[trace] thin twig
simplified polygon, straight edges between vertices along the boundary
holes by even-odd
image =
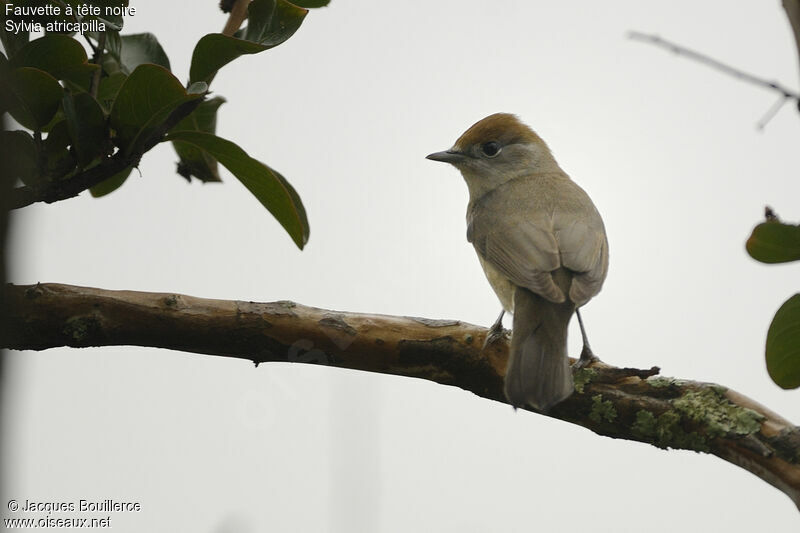
[[[222,32],[224,35],[231,36],[238,30],[243,22],[247,17],[250,0],[237,0],[230,12],[228,19]]]
[[[785,95],[781,95],[758,122],[756,127],[760,130],[764,130],[763,129],[767,124],[777,113],[785,104],[789,98]]]
[[[800,107],[800,94],[789,89],[776,82],[767,80],[743,71],[698,52],[664,39],[659,36],[632,31],[627,34],[630,39],[649,43],[666,49],[678,55],[682,55],[719,71],[746,82],[780,93],[782,97],[765,115],[758,123],[759,130],[763,128],[766,124],[788,100],[794,100]]]

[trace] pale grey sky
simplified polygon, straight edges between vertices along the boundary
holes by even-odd
[[[794,88],[799,80],[794,42],[779,1],[704,2],[578,1],[333,1],[329,8],[312,11],[295,37],[274,50],[238,60],[221,71],[211,88],[229,100],[220,110],[219,132],[283,173],[302,195],[312,227],[309,245],[300,253],[265,209],[227,172],[222,185],[188,185],[174,173],[175,154],[166,144],[149,153],[123,188],[104,199],[80,198],[15,212],[11,277],[14,283],[58,282],[118,289],[179,292],[204,297],[266,301],[285,299],[328,309],[456,319],[488,326],[500,308],[465,237],[466,186],[456,170],[424,160],[425,154],[446,148],[473,122],[496,111],[515,112],[546,140],[564,169],[590,194],[605,219],[611,250],[609,276],[602,292],[584,310],[592,345],[603,359],[618,366],[661,367],[665,375],[721,383],[750,396],[794,421],[800,421],[800,393],[782,391],[769,380],[762,357],[766,329],[774,312],[797,288],[798,266],[762,266],[746,256],[743,243],[768,203],[786,220],[799,220],[798,112],[784,108],[761,133],[754,126],[777,96],[625,37],[629,30],[653,32]],[[583,429],[423,381],[303,365],[261,364],[166,351],[121,348],[9,353],[5,475],[10,498],[64,501],[110,498],[142,502],[140,514],[112,516],[115,531],[299,532],[516,531],[669,531],[690,526],[695,531],[795,530],[800,516],[788,497],[750,474],[713,457],[603,438]],[[223,27],[214,2],[141,0],[125,29],[157,33],[179,78],[185,81],[193,44],[200,36]],[[577,354],[580,337],[574,329],[569,343]]]

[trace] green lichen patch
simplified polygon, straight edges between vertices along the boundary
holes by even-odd
[[[97,318],[93,316],[78,316],[69,318],[66,322],[62,331],[67,337],[71,338],[73,343],[79,345],[87,341],[95,332],[99,330],[99,322]]]
[[[575,389],[579,394],[583,394],[585,386],[593,380],[598,374],[597,370],[590,368],[581,368],[576,371],[573,376],[574,383]]]
[[[596,395],[592,396],[592,404],[589,418],[596,423],[600,423],[604,421],[613,422],[617,417],[617,413],[611,401],[607,400],[603,401],[601,393]]]
[[[647,383],[656,388],[663,388],[671,386],[676,384],[677,380],[675,378],[660,376],[654,376],[647,379]]]
[[[631,429],[633,436],[661,448],[689,449],[700,452],[709,452],[709,447],[705,438],[697,432],[686,432],[681,426],[681,415],[674,411],[668,411],[657,417],[651,412],[647,410],[639,410],[636,414],[636,420]]]
[[[724,393],[725,389],[721,387],[712,387],[698,390],[691,390],[672,401],[674,408],[691,421],[702,423],[707,429],[706,434],[709,437],[732,436],[745,436],[759,431],[764,417],[753,410],[735,405],[725,398]]]

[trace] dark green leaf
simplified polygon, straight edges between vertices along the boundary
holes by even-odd
[[[170,66],[169,59],[155,36],[151,33],[142,33],[138,34],[126,35],[121,36],[121,61],[124,73],[128,74],[141,64],[148,63],[156,64],[170,70]]]
[[[125,71],[123,66],[121,57],[122,53],[122,40],[118,31],[110,30],[105,31],[105,52],[103,56],[103,71],[109,74],[120,72],[127,75],[131,71]],[[97,38],[99,46],[99,34]]]
[[[0,131],[0,164],[4,176],[8,176],[13,179],[18,179],[27,184],[35,183],[39,175],[37,160],[37,152],[33,138],[29,133],[22,131]]]
[[[29,41],[29,31],[23,31],[15,32],[13,28],[7,30],[7,21],[11,20],[15,23],[21,22],[21,19],[15,18],[9,18],[5,13],[5,3],[0,11],[0,41],[9,57],[13,58],[19,50],[23,48]]]
[[[114,101],[121,87],[127,78],[127,76],[121,72],[117,72],[109,76],[101,77],[98,88],[97,99],[106,113],[110,113]]]
[[[187,94],[181,83],[168,71],[162,67],[151,64],[142,64],[131,73],[120,88],[111,110],[110,125],[116,132],[116,143],[129,154],[143,148],[157,136],[166,132],[161,131],[170,115],[181,105],[195,99],[199,99],[203,96]]]
[[[249,6],[248,26],[244,32],[236,35],[244,35],[244,38],[231,37],[220,34],[208,34],[201,38],[196,45],[193,53],[190,71],[190,83],[198,81],[210,82],[220,68],[242,55],[257,53],[279,45],[291,37],[300,26],[308,11],[284,0],[254,0]]]
[[[0,51],[0,115],[8,111],[9,105],[9,100],[12,98],[8,84],[3,81],[7,78],[10,71],[9,63],[4,54]]]
[[[189,131],[180,131],[169,134],[168,140],[177,140],[192,144],[198,148],[206,151],[240,180],[245,186],[273,215],[284,228],[301,250],[309,238],[309,228],[306,214],[299,197],[284,178],[262,163],[252,158],[237,145],[229,141],[208,133]]]
[[[107,195],[119,188],[127,179],[134,167],[128,167],[122,171],[94,186],[89,189],[91,196],[97,198]]]
[[[188,179],[194,176],[203,182],[216,182],[221,181],[218,170],[217,162],[208,152],[188,143],[180,141],[173,141],[173,146],[180,158],[181,175]],[[174,127],[172,131],[197,131],[215,134],[217,110],[221,104],[226,101],[221,97],[216,97],[202,103],[198,108]]]
[[[68,148],[72,143],[68,129],[67,121],[63,119],[53,125],[43,143],[43,150],[46,178],[53,180],[61,179],[72,171],[76,169],[77,163],[72,153]]]
[[[278,45],[286,41],[297,31],[308,11],[285,0],[253,0],[249,6],[248,24],[244,37],[247,40],[261,44],[270,48]]]
[[[29,67],[24,67],[8,71],[6,79],[0,79],[0,84],[5,86],[2,92],[6,94],[8,100],[5,104],[9,112],[15,120],[28,129],[39,130],[50,122],[57,110],[62,97],[63,91],[57,80],[49,74],[41,70]]]
[[[208,83],[202,81],[198,81],[190,84],[187,88],[187,93],[192,94],[206,94],[208,91]]]
[[[104,153],[107,135],[105,125],[105,117],[99,103],[89,94],[84,92],[75,94],[66,91],[63,101],[63,107],[72,144],[75,150],[79,165],[83,168]]]
[[[800,226],[773,221],[767,221],[756,226],[747,241],[746,248],[751,257],[765,263],[779,263],[800,260]]]
[[[795,294],[784,303],[777,312],[768,330],[766,346],[766,364],[770,376],[776,384],[785,389],[800,387],[800,294]]]
[[[300,7],[307,8],[318,8],[328,6],[331,0],[293,0],[292,3]]]
[[[219,34],[207,34],[198,41],[193,52],[190,70],[190,84],[201,80],[209,83],[219,69],[226,64],[242,55],[257,53],[267,49],[265,46],[247,41]]]
[[[83,87],[88,87],[91,76],[99,66],[88,63],[88,58],[84,48],[78,41],[66,35],[50,34],[28,43],[17,53],[11,61],[11,67],[33,67],[45,71],[57,79],[65,79]]]
[[[142,64],[156,64],[170,70],[170,65],[168,57],[153,33],[143,33],[120,36],[118,31],[107,31],[105,45],[106,53],[103,59],[103,69],[110,74],[119,72],[128,75],[138,66]]]

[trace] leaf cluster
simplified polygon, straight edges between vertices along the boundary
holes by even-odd
[[[178,173],[189,181],[193,177],[203,182],[220,181],[218,163],[227,168],[282,225],[298,247],[303,248],[309,237],[308,219],[298,193],[280,173],[250,156],[235,143],[216,135],[217,112],[226,99],[219,96],[209,97],[209,85],[222,67],[243,55],[259,53],[284,43],[298,30],[308,11],[305,7],[319,7],[328,3],[324,0],[254,0],[249,5],[247,26],[232,36],[214,33],[203,36],[194,47],[188,81],[184,86],[171,71],[168,57],[154,33],[122,34],[124,18],[104,15],[106,6],[127,6],[129,1],[95,0],[84,2],[102,9],[101,16],[85,17],[67,13],[66,6],[78,5],[75,0],[58,1],[62,13],[49,18],[85,22],[93,18],[103,23],[105,31],[76,34],[48,33],[32,41],[28,32],[7,32],[6,13],[0,14],[0,36],[7,55],[0,53],[0,113],[8,113],[21,128],[0,132],[0,165],[21,185],[13,191],[11,207],[23,207],[39,201],[53,202],[70,198],[88,189],[93,197],[102,197],[122,186],[143,155],[161,142],[171,142],[179,158]],[[31,22],[46,24],[49,20],[40,16]],[[92,53],[91,58],[80,39],[85,39]]]
[[[785,389],[792,389],[800,387],[800,293],[796,293],[784,302],[774,316],[767,333],[765,356],[769,375],[776,384]],[[746,243],[746,249],[749,255],[758,261],[769,264],[792,262],[800,260],[800,226],[781,222],[770,209],[766,208],[766,221],[759,224],[754,228]]]

